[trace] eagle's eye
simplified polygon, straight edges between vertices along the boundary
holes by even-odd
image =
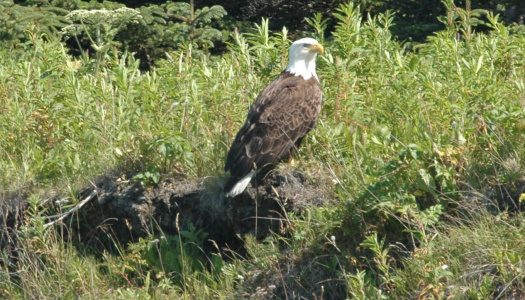
[[[312,44],[305,43],[304,45],[303,43],[304,47],[304,48],[308,48],[312,46]]]

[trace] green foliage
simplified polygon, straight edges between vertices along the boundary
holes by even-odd
[[[189,49],[190,45],[198,49],[207,49],[213,47],[212,40],[217,40],[222,38],[222,35],[220,31],[210,26],[214,20],[219,20],[227,14],[225,10],[221,6],[216,5],[195,10],[191,4],[181,2],[179,3],[171,3],[166,6],[166,10],[169,15],[175,15],[178,20],[183,21],[180,23],[174,23],[173,32],[179,33],[174,38],[174,43],[179,45],[183,43],[185,49]]]
[[[220,41],[224,39],[223,33],[213,26],[220,24],[220,20],[228,13],[219,5],[197,9],[185,2],[169,2],[158,6],[154,5],[138,8],[144,20],[139,24],[128,27],[126,32],[121,35],[121,40],[128,42],[127,48],[131,51],[136,52],[144,59],[155,61],[163,57],[167,51],[180,50],[188,54],[193,51],[193,55],[201,56],[214,46],[214,41]],[[128,36],[136,36],[129,41]]]
[[[177,169],[180,169],[182,165],[192,168],[195,166],[194,155],[192,148],[183,136],[180,134],[154,139],[139,139],[139,147],[142,164],[146,165],[146,171],[137,173],[133,179],[138,180],[145,186],[156,186],[160,181],[162,174],[170,174],[185,175],[177,172]]]
[[[74,37],[80,49],[80,36],[86,35],[90,43],[90,47],[95,51],[96,63],[95,72],[98,72],[100,64],[109,51],[111,47],[122,46],[114,40],[119,32],[131,23],[138,23],[141,18],[140,14],[135,10],[124,7],[109,11],[107,10],[75,10],[69,13],[66,17],[72,24],[67,26],[62,29],[62,33],[66,40]]]
[[[255,29],[253,33],[249,33],[241,34],[237,32],[234,33],[234,43],[229,46],[243,55],[239,57],[239,63],[242,63],[244,68],[249,68],[250,72],[259,72],[258,75],[267,76],[271,76],[281,71],[287,66],[286,50],[291,43],[288,39],[288,31],[284,27],[280,33],[271,34],[269,30],[269,19],[262,19],[261,24],[255,24]]]
[[[96,259],[63,240],[67,227],[45,227],[45,216],[56,212],[42,210],[39,193],[31,191],[27,222],[14,232],[20,257],[16,262],[7,250],[0,255],[0,294],[6,298],[73,298],[79,295],[96,298],[234,298],[246,292],[256,296],[259,279],[283,286],[280,296],[291,297],[296,290],[311,298],[429,298],[460,297],[476,299],[523,295],[523,216],[520,212],[523,198],[524,141],[525,37],[523,29],[505,26],[496,14],[457,8],[446,1],[448,12],[443,19],[447,27],[410,52],[393,38],[391,31],[397,18],[388,12],[363,19],[361,11],[351,3],[341,6],[334,15],[337,25],[329,38],[325,20],[319,14],[309,20],[318,39],[323,41],[327,53],[318,59],[318,71],[324,94],[323,115],[300,152],[301,169],[307,174],[319,174],[325,189],[336,194],[336,201],[319,208],[307,207],[302,214],[290,213],[282,218],[289,227],[284,235],[274,234],[263,242],[243,236],[248,256],[244,258],[223,249],[205,251],[206,233],[189,224],[174,236],[148,236],[116,254],[102,252]],[[171,3],[132,10],[109,7],[107,11],[91,11],[81,18],[80,3],[60,3],[78,10],[70,15],[71,27],[61,28],[71,36],[88,39],[96,54],[72,57],[58,39],[40,39],[41,30],[9,16],[11,38],[29,42],[12,54],[11,44],[0,45],[0,83],[0,184],[12,192],[28,186],[70,194],[95,176],[117,167],[139,171],[135,179],[150,187],[160,182],[163,176],[205,177],[222,175],[223,158],[253,99],[287,64],[286,50],[291,42],[286,29],[273,34],[266,18],[249,32],[234,32],[225,54],[208,57],[209,37],[220,38],[215,26],[225,14],[218,6],[194,11],[186,4]],[[140,70],[140,62],[124,49],[140,43],[140,39],[121,41],[132,29],[159,45],[157,55],[171,52],[147,73]],[[479,34],[473,30],[485,16],[490,34]],[[10,4],[1,7],[14,11],[21,9]],[[95,18],[107,14],[112,22]]]
[[[446,16],[440,16],[439,21],[446,25],[449,30],[460,32],[466,41],[470,40],[473,33],[474,27],[485,24],[482,18],[488,14],[488,11],[483,9],[477,9],[471,10],[471,7],[466,7],[466,9],[461,8],[456,6],[453,0],[442,0],[442,3],[445,7],[447,11]],[[466,2],[469,4],[471,3],[468,1]]]
[[[367,299],[388,299],[388,297],[383,293],[381,289],[377,288],[377,284],[372,277],[364,271],[358,271],[354,274],[350,274],[348,280],[348,291],[349,295],[353,298],[362,300]]]
[[[431,0],[427,1],[407,0],[354,0],[353,3],[360,6],[362,11],[375,16],[391,11],[396,17],[396,21],[391,30],[393,35],[398,39],[404,41],[420,43],[437,31],[443,30],[443,24],[449,26],[456,21],[462,22],[465,30],[464,34],[468,38],[475,30],[486,32],[487,28],[484,24],[486,21],[486,12],[491,11],[498,13],[505,17],[505,23],[510,24],[513,22],[518,22],[523,13],[523,9],[518,6],[516,0],[504,1],[482,0],[467,0],[463,1],[443,0]]]
[[[373,253],[373,260],[380,272],[379,278],[381,279],[379,285],[379,286],[384,288],[389,289],[393,282],[390,276],[390,271],[391,267],[390,265],[389,250],[385,248],[385,240],[379,241],[378,240],[377,232],[374,232],[373,234],[365,238],[364,243],[363,241],[362,246],[372,251]]]
[[[325,36],[326,30],[328,26],[329,19],[322,17],[324,16],[320,13],[316,13],[313,18],[307,18],[305,19],[308,24],[315,30],[313,37],[317,40],[322,44],[324,44],[325,40]]]
[[[101,59],[99,53],[104,54],[108,52],[111,47],[117,47],[121,52],[128,51],[133,53],[142,60],[141,69],[150,68],[155,61],[165,57],[166,52],[178,50],[192,55],[201,56],[208,53],[208,50],[214,46],[214,41],[219,41],[223,39],[223,33],[214,27],[227,13],[220,5],[198,9],[185,2],[168,2],[160,5],[143,6],[137,9],[131,9],[124,7],[112,9],[93,9],[87,10],[83,9],[71,11],[67,17],[73,24],[64,28],[62,31],[66,39],[71,38],[77,41],[73,44],[82,52],[89,48],[94,50],[97,55],[97,59]]]
[[[149,166],[144,172],[140,172],[136,174],[133,178],[133,180],[140,181],[141,185],[144,186],[158,186],[156,185],[160,182],[161,176],[161,175],[158,169],[151,166]]]
[[[328,138],[320,143],[329,146],[316,152],[323,155],[329,149],[325,160],[337,177],[336,182],[340,198],[348,200],[347,213],[343,220],[343,229],[337,231],[338,240],[363,240],[369,249],[376,249],[369,264],[378,266],[369,271],[366,263],[362,267],[362,272],[349,276],[349,291],[354,297],[373,298],[398,291],[398,285],[405,285],[406,277],[398,280],[388,274],[393,267],[387,259],[395,259],[400,253],[397,247],[390,249],[390,258],[385,258],[382,247],[367,240],[368,232],[379,235],[387,242],[383,245],[401,243],[409,249],[426,247],[436,233],[435,227],[442,221],[442,216],[466,196],[461,191],[466,181],[469,188],[485,190],[484,179],[498,177],[499,182],[510,181],[514,186],[520,179],[516,152],[524,149],[512,141],[523,139],[523,135],[510,127],[502,129],[511,124],[521,124],[521,120],[503,121],[512,115],[522,116],[521,92],[515,93],[514,62],[521,66],[524,60],[503,44],[509,41],[509,34],[497,19],[489,15],[494,33],[490,36],[473,34],[472,28],[476,23],[476,15],[460,10],[451,27],[431,38],[427,44],[418,48],[419,53],[405,53],[400,45],[391,39],[389,28],[393,22],[388,14],[375,16],[363,24],[358,11],[350,4],[340,8],[335,15],[339,19],[331,50],[335,58],[328,58],[324,80],[329,99],[323,108],[326,115],[331,116],[337,125],[326,130]],[[436,265],[429,274],[434,278],[424,293],[435,293],[436,298],[446,292],[446,286],[441,282],[452,274]],[[514,47],[521,48],[522,33],[514,36]]]
[[[188,230],[182,230],[178,236],[171,236],[152,237],[145,239],[140,239],[137,243],[130,245],[129,252],[130,258],[138,259],[135,266],[130,269],[131,272],[141,269],[151,270],[153,275],[157,278],[166,276],[176,282],[181,283],[189,277],[193,277],[193,271],[196,274],[203,272],[204,268],[203,262],[205,262],[201,248],[207,234],[196,229],[191,223]]]
[[[50,36],[54,36],[58,30],[67,25],[67,20],[64,16],[68,13],[66,10],[56,7],[27,7],[16,4],[11,0],[0,2],[0,41],[12,44],[16,44],[33,40],[32,36],[34,37],[43,34]]]
[[[407,259],[404,265],[405,269],[396,269],[394,279],[404,282],[406,278],[417,277],[419,282],[398,284],[400,294],[421,297],[441,298],[447,295],[463,299],[482,299],[502,297],[523,293],[523,286],[521,269],[522,265],[521,253],[523,253],[523,242],[517,242],[522,235],[523,214],[511,219],[504,213],[497,217],[491,216],[484,212],[476,213],[452,226],[445,224],[440,234],[427,245],[416,250],[413,258]]]

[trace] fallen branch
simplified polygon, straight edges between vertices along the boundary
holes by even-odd
[[[44,227],[46,228],[50,226],[54,225],[63,220],[70,215],[81,208],[88,202],[97,194],[97,190],[95,188],[88,197],[87,197],[83,200],[76,206],[71,209],[63,215],[58,219],[56,220],[45,224]]]

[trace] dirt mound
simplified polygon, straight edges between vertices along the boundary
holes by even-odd
[[[253,186],[249,187],[244,193],[234,198],[225,198],[216,180],[183,180],[167,179],[154,188],[143,187],[139,182],[124,181],[117,178],[105,177],[98,180],[95,187],[86,188],[81,194],[82,200],[96,190],[96,196],[82,208],[83,224],[80,234],[89,246],[98,246],[92,243],[107,243],[108,235],[123,245],[152,233],[163,232],[167,234],[175,234],[191,225],[208,233],[208,239],[215,241],[219,245],[227,245],[233,249],[241,246],[239,237],[250,233],[261,239],[271,232],[282,232],[287,226],[287,212],[300,213],[309,205],[319,206],[328,201],[327,193],[309,183],[301,173],[293,170],[280,170],[273,172]]]
[[[234,198],[224,198],[221,186],[222,179],[214,178],[187,180],[166,179],[155,187],[143,187],[139,181],[125,180],[120,176],[109,175],[100,178],[79,193],[80,202],[67,212],[60,209],[61,196],[55,193],[45,196],[42,206],[53,214],[44,226],[62,226],[63,230],[58,230],[64,240],[73,241],[75,246],[81,247],[85,251],[98,255],[103,251],[117,250],[115,246],[125,246],[151,234],[175,235],[184,230],[194,228],[207,233],[207,244],[203,245],[206,253],[216,252],[218,247],[226,247],[238,254],[244,255],[243,239],[248,233],[259,239],[268,236],[271,232],[284,233],[290,224],[288,213],[300,214],[309,206],[318,206],[327,204],[331,195],[318,185],[312,184],[302,173],[289,169],[273,170],[267,177],[248,187],[245,192]],[[6,264],[14,273],[18,267],[18,227],[26,223],[25,216],[28,211],[27,193],[18,193],[10,196],[0,208],[0,249],[9,254],[9,259],[4,262],[0,261],[0,266]],[[245,287],[239,287],[239,292],[252,294],[257,296],[265,282],[246,281]],[[281,294],[280,281],[273,283],[274,276],[269,274],[268,282],[276,288],[266,292]],[[58,211],[62,211],[61,215],[53,215]],[[273,270],[280,274],[283,270]],[[260,270],[252,271],[259,274]]]

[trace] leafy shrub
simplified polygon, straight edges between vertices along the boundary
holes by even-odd
[[[12,252],[0,252],[0,295],[5,298],[74,297],[81,293],[95,298],[142,297],[160,298],[235,297],[258,286],[250,278],[282,283],[274,289],[279,296],[293,296],[295,286],[311,298],[421,298],[462,296],[481,298],[523,294],[522,260],[523,204],[524,108],[525,33],[521,27],[503,25],[498,16],[486,13],[490,35],[478,34],[473,29],[480,16],[449,6],[444,29],[411,51],[394,39],[391,30],[396,19],[390,12],[363,19],[359,8],[348,3],[335,12],[337,24],[332,36],[324,35],[325,21],[319,14],[310,20],[319,39],[324,39],[326,54],[318,58],[318,72],[324,93],[323,114],[301,151],[299,169],[334,193],[335,201],[318,208],[306,208],[302,215],[290,213],[282,218],[291,228],[284,235],[276,234],[263,241],[245,237],[247,258],[222,248],[210,256],[201,249],[207,234],[189,226],[173,237],[150,236],[114,255],[100,250],[96,259],[64,242],[58,228],[43,228],[46,214],[56,212],[42,209],[38,190],[32,196],[26,225],[13,231],[21,246],[17,274],[11,271]],[[0,95],[0,184],[12,190],[31,185],[70,194],[93,177],[117,167],[142,166],[136,179],[153,186],[166,174],[196,177],[221,175],[223,158],[253,99],[287,65],[286,50],[291,41],[287,29],[273,34],[266,19],[248,33],[235,31],[227,52],[215,57],[196,53],[194,48],[210,46],[181,36],[181,48],[156,62],[156,68],[141,73],[138,60],[121,49],[120,35],[131,26],[141,26],[147,13],[134,13],[127,22],[124,15],[109,27],[75,24],[88,41],[87,31],[101,55],[72,57],[58,40],[36,38],[37,28],[30,27],[26,46],[11,54],[11,45],[0,47]],[[173,15],[158,18],[152,12],[150,21],[160,23],[188,11],[173,4]],[[209,13],[199,26],[213,26],[220,20]],[[191,33],[190,23],[174,20],[181,32]],[[506,212],[497,210],[500,199]],[[225,252],[231,256],[227,263],[222,257]]]
[[[36,36],[44,34],[49,37],[53,36],[63,27],[67,25],[67,21],[64,16],[69,12],[67,10],[51,6],[40,7],[24,6],[17,4],[10,0],[0,2],[0,40],[9,44],[15,44],[31,41]]]
[[[110,46],[116,46],[121,52],[128,51],[132,53],[141,60],[141,69],[149,69],[157,59],[165,58],[165,53],[176,50],[180,50],[184,52],[193,52],[193,55],[201,56],[205,54],[214,46],[213,42],[223,40],[223,34],[217,29],[213,27],[227,12],[219,5],[195,10],[190,4],[182,2],[169,2],[164,4],[141,7],[135,10],[123,7],[110,10],[74,10],[66,16],[74,23],[62,30],[66,40],[74,39],[77,43],[67,43],[80,52],[91,48],[97,53],[107,53]]]

